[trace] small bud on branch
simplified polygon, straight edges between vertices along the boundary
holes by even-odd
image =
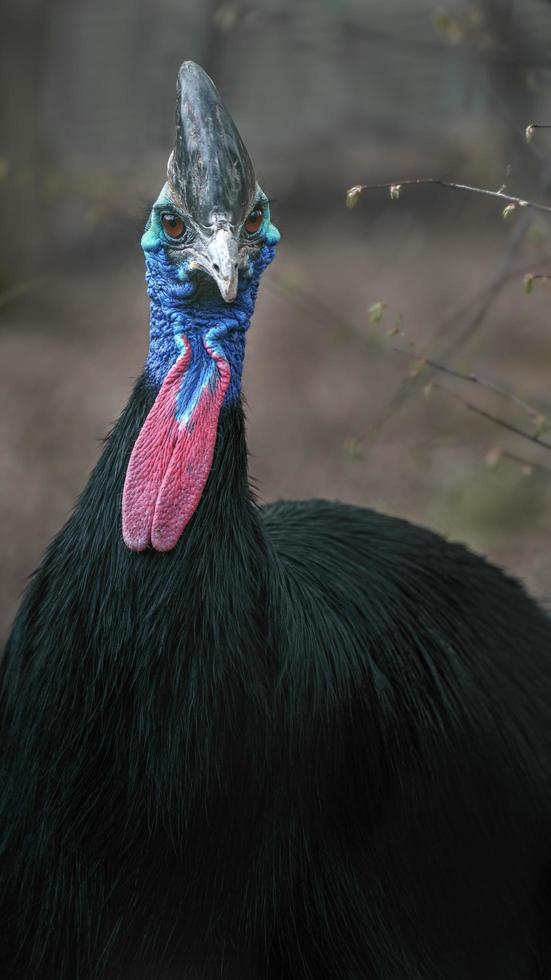
[[[494,447],[488,451],[485,458],[486,465],[491,469],[493,469],[497,466],[501,459],[503,454],[503,450],[499,447]]]
[[[347,191],[346,198],[346,206],[351,209],[355,207],[358,201],[363,188],[359,185],[352,187]]]
[[[383,301],[378,301],[371,305],[368,310],[369,317],[370,323],[375,324],[379,324],[381,321],[385,310],[387,305]]]
[[[494,447],[488,451],[485,457],[486,466],[491,469],[495,469],[504,459],[512,462],[519,467],[522,475],[526,477],[531,476],[535,471],[539,471],[547,475],[551,474],[551,469],[540,462],[529,461],[518,455],[500,447]]]
[[[540,281],[544,283],[551,281],[551,275],[541,274],[527,273],[523,278],[523,284],[524,290],[526,294],[530,294],[533,290],[533,285],[535,281]]]
[[[532,122],[526,127],[525,132],[525,138],[527,143],[531,142],[534,136],[536,129],[547,129],[551,128],[551,124],[539,124]]]
[[[379,182],[371,184],[362,184],[353,186],[347,191],[346,200],[347,207],[351,208],[355,207],[362,193],[369,190],[382,189],[389,189],[391,198],[395,199],[399,196],[403,187],[415,185],[419,186],[431,184],[450,189],[476,193],[495,198],[507,202],[507,206],[503,209],[502,214],[504,218],[508,217],[516,207],[529,208],[551,214],[551,206],[529,201],[513,195],[507,194],[501,189],[494,191],[486,188],[482,188],[447,180],[440,178],[428,177],[430,178],[411,178],[398,181]]]

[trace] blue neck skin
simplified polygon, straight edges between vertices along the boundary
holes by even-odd
[[[189,415],[203,386],[212,375],[215,365],[205,346],[223,355],[230,365],[231,378],[224,402],[224,407],[234,404],[239,398],[245,346],[245,337],[253,311],[261,273],[273,259],[279,233],[271,223],[268,208],[259,234],[260,254],[240,274],[238,293],[234,301],[228,304],[222,299],[213,282],[212,291],[195,296],[196,282],[187,259],[177,262],[170,260],[160,220],[159,204],[171,208],[171,200],[164,187],[141,240],[145,256],[147,292],[150,298],[150,343],[146,366],[146,378],[158,391],[169,371],[183,351],[183,336],[191,347],[192,355],[177,401],[177,418],[182,419]]]

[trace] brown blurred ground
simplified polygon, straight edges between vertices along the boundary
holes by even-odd
[[[160,187],[171,139],[172,93],[177,62],[188,56],[207,62],[244,130],[283,236],[277,261],[265,276],[248,344],[245,379],[252,471],[261,498],[325,496],[350,500],[427,524],[488,554],[521,577],[544,600],[551,594],[551,471],[551,453],[485,421],[437,388],[424,395],[426,376],[408,379],[413,362],[393,350],[398,346],[440,358],[480,307],[480,295],[507,263],[512,275],[472,337],[447,363],[497,382],[551,415],[548,286],[523,294],[522,270],[551,267],[551,241],[545,216],[528,222],[512,260],[507,259],[519,214],[504,223],[498,203],[436,188],[405,192],[397,202],[376,191],[350,212],[344,208],[344,189],[355,182],[441,172],[496,188],[511,161],[510,191],[550,201],[547,185],[551,143],[542,132],[533,147],[522,141],[524,125],[548,109],[548,66],[542,61],[545,37],[551,33],[551,4],[501,5],[511,21],[494,28],[495,4],[483,5],[483,29],[495,42],[480,42],[480,21],[470,28],[470,6],[455,4],[452,28],[434,28],[432,5],[307,3],[300,15],[284,2],[258,5],[212,4],[205,15],[189,3],[190,33],[177,44],[168,3],[133,20],[133,40],[117,68],[113,36],[101,43],[100,28],[122,39],[125,26],[101,3],[93,14],[56,5],[46,19],[46,96],[38,117],[49,122],[49,185],[40,166],[22,180],[23,167],[14,149],[0,189],[6,218],[1,233],[5,305],[0,306],[0,512],[4,531],[0,579],[0,630],[5,632],[25,582],[49,540],[66,518],[100,450],[99,440],[119,413],[144,360],[147,344],[147,304],[137,235],[147,208]],[[499,416],[533,432],[524,412],[478,387],[441,376],[440,383]],[[76,48],[67,55],[75,73],[71,91],[56,57],[64,32]],[[528,473],[507,457],[491,469],[485,457],[496,446],[537,465]],[[138,92],[128,85],[132,49],[148,70]],[[379,427],[398,389],[412,389],[402,406]],[[369,307],[379,299],[388,304],[381,324],[370,324]],[[460,43],[453,39],[453,23],[467,25]],[[401,316],[403,334],[387,335]],[[9,146],[13,123],[3,114]],[[450,313],[472,305],[446,326]],[[28,230],[21,236],[17,214]]]

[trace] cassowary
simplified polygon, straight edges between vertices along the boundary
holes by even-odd
[[[278,235],[243,142],[208,75],[188,61],[179,72],[176,139],[165,184],[151,211],[143,238],[151,312],[150,346],[145,368],[72,516],[48,550],[23,600],[3,660],[0,812],[1,922],[0,975],[7,980],[472,980],[537,980],[551,975],[551,624],[516,581],[466,549],[419,527],[369,510],[318,500],[257,505],[248,482],[241,380],[245,341],[261,273],[273,258]]]

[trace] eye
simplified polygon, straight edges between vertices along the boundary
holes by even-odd
[[[164,213],[161,217],[162,226],[164,231],[167,236],[173,239],[178,239],[184,234],[186,229],[183,220],[178,215],[171,213]]]
[[[263,220],[263,208],[257,207],[249,214],[244,224],[245,231],[250,235],[254,235],[259,229]]]

